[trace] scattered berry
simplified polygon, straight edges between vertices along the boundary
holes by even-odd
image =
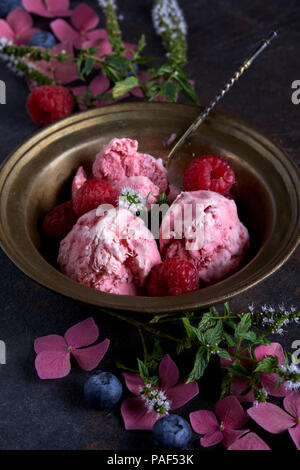
[[[177,415],[168,415],[163,417],[156,422],[152,430],[152,438],[155,445],[161,447],[169,449],[180,449],[184,447],[188,444],[190,440],[192,435],[192,431],[190,426],[188,422],[183,418]]]
[[[3,18],[7,16],[13,9],[18,8],[22,8],[22,0],[0,0],[0,17]]]
[[[184,191],[208,190],[217,192],[223,195],[228,192],[235,181],[235,176],[233,171],[228,162],[219,156],[212,156],[208,155],[206,156],[198,157],[192,161],[185,171],[183,179],[183,187]]]
[[[192,263],[179,258],[169,258],[160,264],[153,267],[150,276],[147,286],[148,294],[151,296],[158,296],[179,295],[198,290],[199,282],[199,277],[196,269]]]
[[[69,115],[72,113],[74,105],[74,100],[69,90],[64,87],[53,85],[44,85],[35,88],[30,94],[27,103],[27,109],[29,114],[35,123],[41,126],[45,126]]]
[[[86,181],[76,193],[73,202],[75,212],[79,218],[80,217],[87,212],[91,210],[96,209],[99,205],[104,204],[110,204],[116,207],[116,203],[118,195],[117,191],[108,183],[104,181],[93,179],[91,179]]]
[[[99,371],[87,380],[84,385],[84,394],[86,398],[90,405],[96,408],[101,409],[107,409],[112,407],[120,400],[123,390],[122,385],[118,378],[112,374],[108,372],[101,372]]]
[[[30,46],[42,47],[51,49],[56,43],[56,40],[52,33],[45,31],[42,31],[35,33],[30,39],[28,43],[29,47]]]
[[[52,210],[44,217],[42,225],[42,231],[44,235],[55,238],[62,239],[67,235],[77,221],[77,217],[74,211],[72,201],[68,201],[56,207]]]

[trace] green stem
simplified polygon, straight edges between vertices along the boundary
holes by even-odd
[[[141,341],[143,349],[144,359],[144,363],[147,363],[148,359],[148,354],[146,346],[144,337],[142,331],[140,327],[138,327],[138,331]]]

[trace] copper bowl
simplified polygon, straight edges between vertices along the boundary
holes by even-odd
[[[206,307],[229,299],[262,281],[282,265],[295,249],[299,241],[300,227],[300,199],[299,170],[281,149],[253,129],[223,114],[213,113],[190,140],[170,166],[169,172],[172,182],[180,185],[183,173],[193,154],[216,153],[225,157],[233,167],[236,174],[237,183],[233,190],[238,206],[239,216],[250,232],[251,246],[247,263],[243,268],[223,281],[195,292],[175,297],[162,297],[158,298],[122,296],[100,292],[76,283],[59,272],[55,263],[58,246],[46,245],[40,236],[39,227],[41,216],[59,203],[70,198],[70,183],[78,165],[91,163],[99,149],[114,136],[136,138],[140,144],[140,150],[158,157],[166,157],[168,150],[163,144],[173,132],[180,136],[199,112],[199,108],[192,106],[161,103],[125,103],[101,108],[76,114],[39,131],[14,151],[2,165],[0,173],[0,239],[2,248],[17,266],[35,281],[59,293],[77,300],[102,307],[151,313],[174,312]]]

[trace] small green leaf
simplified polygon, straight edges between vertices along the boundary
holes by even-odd
[[[88,58],[85,62],[84,66],[82,70],[82,74],[84,75],[88,75],[92,72],[94,65],[94,60],[92,58]]]
[[[260,361],[256,368],[254,372],[261,372],[269,374],[273,372],[277,368],[278,364],[278,357],[276,356],[267,355],[264,359]]]
[[[205,313],[204,313],[201,320],[198,325],[198,330],[204,330],[210,327],[211,327],[215,326],[216,322],[216,321],[212,316],[211,312],[207,312]]]
[[[156,202],[157,204],[161,205],[165,204],[169,205],[169,203],[168,198],[165,192],[162,192],[159,196],[159,197]]]
[[[241,334],[245,334],[251,327],[251,315],[252,314],[248,313],[242,316],[240,321],[236,327],[235,330],[235,337],[238,338],[242,337]]]
[[[152,353],[152,357],[157,361],[160,361],[162,358],[164,353],[162,348],[158,339],[156,340],[155,340]]]
[[[209,360],[206,349],[202,347],[199,347],[196,353],[194,365],[192,370],[187,380],[187,383],[200,379],[203,375],[206,369],[209,362]]]
[[[218,321],[215,327],[212,329],[207,330],[204,335],[206,343],[210,345],[214,345],[219,343],[222,339],[223,333],[223,326],[222,321]]]
[[[148,379],[149,375],[148,367],[138,358],[137,357],[138,367],[139,373],[141,377],[145,380]]]
[[[235,360],[233,364],[228,366],[226,366],[226,370],[234,376],[238,377],[239,378],[245,378],[247,379],[249,375],[249,373],[246,368],[242,366],[239,360]]]
[[[160,87],[160,95],[165,97],[168,102],[176,102],[177,98],[177,94],[180,88],[178,84],[174,82],[164,82],[166,83],[162,83]]]
[[[136,369],[130,368],[123,364],[117,361],[116,360],[115,364],[117,368],[124,370],[129,371],[133,373],[137,373],[139,371]]]
[[[227,343],[228,347],[230,347],[230,348],[235,346],[235,343],[232,337],[228,333],[224,331],[223,334],[224,338]]]
[[[228,351],[224,350],[226,349],[219,348],[217,354],[219,357],[230,361],[232,359]]]
[[[255,342],[257,337],[256,338],[256,334],[252,331],[247,331],[249,332],[243,332],[245,333],[241,332],[239,335],[239,337],[252,342]]]
[[[139,81],[136,77],[132,76],[128,77],[124,80],[120,81],[117,82],[113,88],[112,92],[113,94],[113,98],[119,98],[133,89],[139,85]]]

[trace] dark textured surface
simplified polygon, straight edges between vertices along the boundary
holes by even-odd
[[[125,432],[118,406],[111,412],[94,411],[87,406],[83,397],[83,383],[88,376],[74,364],[70,375],[63,379],[52,381],[40,381],[35,373],[33,343],[36,337],[52,333],[63,334],[68,327],[90,316],[95,318],[100,328],[100,339],[108,337],[112,340],[109,352],[102,362],[102,368],[116,373],[113,361],[118,360],[134,365],[134,357],[141,354],[139,339],[135,328],[107,317],[95,308],[76,303],[40,287],[25,276],[0,251],[0,339],[4,340],[7,347],[7,365],[0,365],[0,449],[152,449],[151,432]],[[291,83],[300,77],[300,5],[298,0],[229,0],[225,2],[213,0],[181,0],[189,27],[189,64],[187,68],[196,85],[202,104],[206,104],[250,50],[254,43],[275,27],[279,27],[280,37],[226,97],[218,109],[236,116],[257,128],[283,147],[288,154],[299,163],[299,127],[300,107],[291,103]],[[36,129],[24,110],[28,91],[24,82],[0,64],[0,78],[7,83],[7,105],[0,105],[1,160]],[[298,250],[280,270],[264,282],[233,301],[231,305],[235,311],[241,311],[252,299],[257,304],[268,303],[277,304],[282,302],[299,305],[300,292],[299,279],[300,251]],[[162,55],[164,51],[152,28],[150,14],[151,1],[126,0],[120,10],[124,17],[122,24],[125,41],[136,42],[141,32],[146,32],[149,53]],[[217,398],[217,379],[213,367],[200,382],[200,395],[180,411],[185,418],[192,409],[211,407]],[[259,430],[259,434],[269,443],[282,448],[293,448],[288,435],[272,436]],[[293,341],[300,338],[300,328],[291,327],[282,340],[288,350]],[[190,370],[189,357],[181,357],[182,369]],[[190,448],[199,448],[199,442],[196,438]]]

